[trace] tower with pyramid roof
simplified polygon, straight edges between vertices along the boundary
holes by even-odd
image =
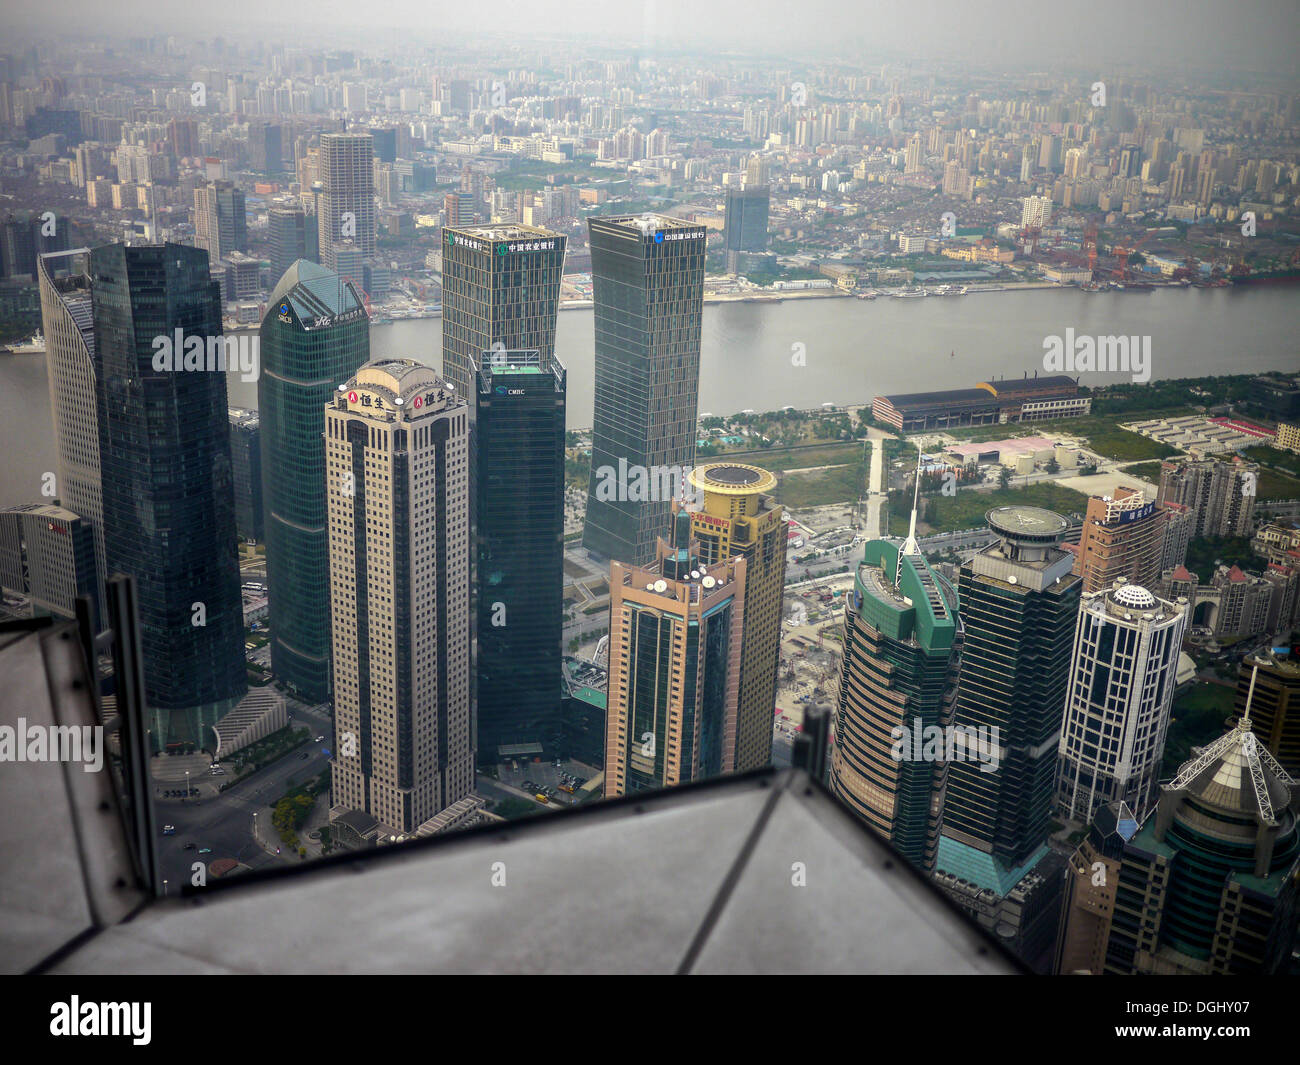
[[[1172,781],[1162,784],[1159,804],[1124,848],[1105,958],[1105,973],[1200,974],[1275,974],[1285,970],[1295,941],[1300,870],[1300,788],[1253,732],[1249,700],[1239,723],[1209,746],[1195,750]]]

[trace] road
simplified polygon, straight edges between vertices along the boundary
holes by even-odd
[[[332,726],[324,714],[295,707],[290,725],[305,725],[326,738],[320,743],[312,743],[255,772],[216,797],[193,801],[155,800],[155,815],[159,833],[164,824],[176,825],[175,836],[159,836],[159,873],[168,883],[169,892],[176,893],[178,884],[190,882],[193,861],[211,862],[223,858],[233,858],[253,868],[296,863],[299,859],[266,854],[252,839],[252,812],[269,806],[288,790],[290,778],[297,785],[320,773],[330,762],[321,750],[331,748]],[[198,848],[211,848],[211,854],[199,856]],[[196,850],[185,851],[186,842],[196,843]],[[300,755],[311,752],[305,761]]]

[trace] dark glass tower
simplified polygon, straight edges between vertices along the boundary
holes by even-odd
[[[205,346],[222,337],[219,288],[210,278],[208,255],[200,249],[170,244],[147,246],[112,245],[95,249],[90,255],[106,572],[134,575],[137,583],[147,702],[153,716],[154,746],[177,740],[207,743],[211,728],[246,692],[241,593],[238,570],[226,380],[221,369],[156,369],[162,341],[199,339]]]
[[[559,361],[535,351],[485,352],[476,374],[476,447],[477,667],[478,749],[482,764],[497,764],[508,746],[539,745],[549,753],[560,741],[559,708],[562,684],[563,516],[566,371]]]
[[[770,188],[765,185],[740,187],[728,187],[725,199],[724,248],[727,254],[728,272],[736,272],[735,267],[738,263],[739,253],[761,253],[766,251],[768,246],[768,224],[770,201]]]
[[[273,292],[261,329],[262,373],[258,384],[263,456],[263,501],[270,605],[272,669],[277,678],[309,702],[323,702],[330,693],[330,645],[326,483],[325,479],[324,410],[339,385],[349,379],[369,358],[369,322],[356,286],[318,265],[301,259],[283,276]]]
[[[554,354],[555,328],[566,241],[562,234],[516,223],[443,228],[442,376],[469,402],[476,388],[470,363],[479,361],[483,352],[507,350],[535,350],[548,359]]]
[[[1014,883],[1041,854],[1048,834],[1057,756],[1082,580],[1071,573],[1073,557],[1059,546],[1069,524],[1057,514],[1034,507],[1010,506],[989,511],[988,523],[1001,540],[975,555],[961,568],[959,588],[960,613],[965,629],[960,687],[954,725],[999,730],[1000,764],[996,772],[982,772],[978,762],[956,762],[950,766],[938,868],[960,875],[980,865],[996,868],[998,884]],[[978,884],[979,874],[963,877]]]
[[[302,207],[278,207],[268,210],[268,239],[270,247],[271,277],[281,277],[298,259],[307,258],[307,217]]]
[[[654,561],[656,538],[669,523],[671,500],[661,492],[644,501],[624,483],[623,470],[643,469],[650,483],[663,483],[665,469],[690,469],[695,455],[705,259],[705,228],[658,214],[589,219],[595,313],[593,448],[583,544],[594,556],[640,566]]]

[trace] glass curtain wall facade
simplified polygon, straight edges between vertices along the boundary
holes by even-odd
[[[147,703],[152,714],[154,747],[175,741],[210,743],[210,729],[247,691],[225,372],[207,369],[155,369],[159,338],[202,341],[206,358],[209,340],[223,337],[218,286],[210,277],[208,254],[201,249],[169,244],[144,246],[111,245],[95,249],[90,257],[107,573],[128,573],[136,578]]]
[[[641,566],[654,561],[656,537],[668,526],[672,501],[659,491],[641,500],[623,471],[645,470],[651,484],[663,481],[659,471],[675,468],[686,471],[693,465],[695,454],[705,258],[705,228],[664,216],[647,215],[589,219],[595,313],[593,445],[583,544],[596,557]]]
[[[258,385],[263,454],[262,489],[270,609],[272,670],[277,679],[307,702],[324,702],[331,691],[328,539],[325,473],[324,410],[337,388],[369,360],[369,322],[357,287],[321,266],[301,259],[284,275],[274,291],[261,327],[262,371]]]

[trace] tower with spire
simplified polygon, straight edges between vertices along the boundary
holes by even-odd
[[[1296,935],[1297,890],[1300,883],[1300,787],[1254,734],[1250,710],[1254,679],[1241,717],[1234,727],[1186,761],[1172,781],[1162,785],[1159,804],[1125,848],[1106,955],[1105,972],[1121,974],[1279,974],[1288,966]]]

